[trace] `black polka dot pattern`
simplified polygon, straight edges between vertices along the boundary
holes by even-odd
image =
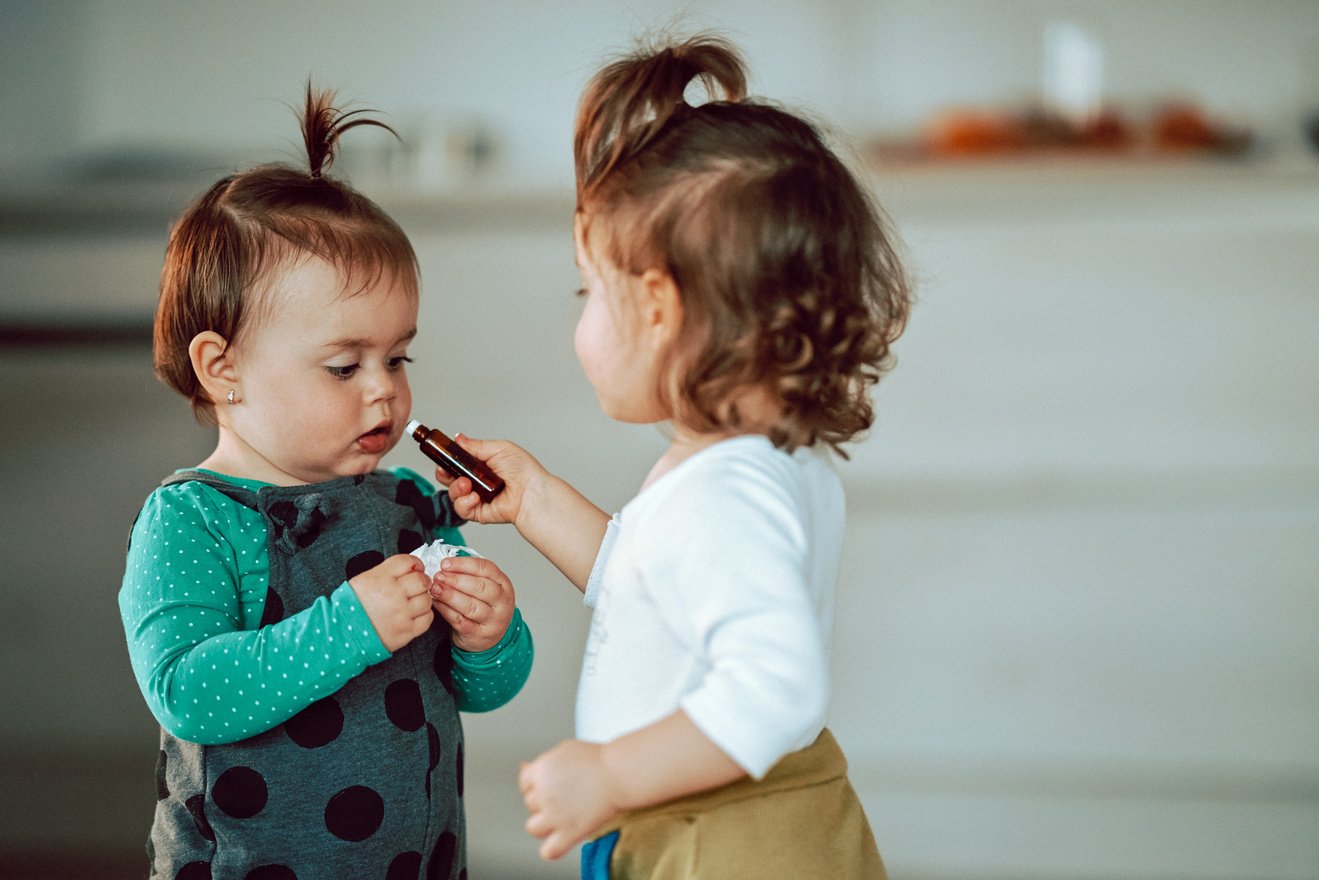
[[[291,740],[304,748],[311,749],[318,748],[333,742],[342,732],[344,724],[344,713],[334,697],[327,697],[313,703],[285,723],[285,731]]]
[[[413,851],[409,851],[401,854],[392,860],[387,870],[385,880],[418,880],[422,864],[422,853]]]
[[[399,481],[394,500],[396,504],[410,507],[415,513],[422,526],[428,531],[433,530],[436,524],[435,505],[434,501],[423,494],[416,484],[407,479]]]
[[[265,779],[256,771],[250,768],[241,766],[228,769],[219,775],[212,788],[211,798],[218,808],[231,817],[239,819],[251,818],[261,811],[267,802],[268,791]]]
[[[427,866],[426,880],[450,880],[453,870],[457,839],[453,833],[445,831],[440,837],[432,853]]]
[[[425,541],[422,535],[415,531],[408,529],[404,529],[399,534],[397,543],[398,553],[403,554],[410,553],[423,545]]]
[[[348,560],[345,567],[345,580],[350,580],[355,576],[373,568],[383,562],[385,558],[384,554],[379,551],[372,550],[359,553]]]
[[[198,794],[186,799],[185,807],[193,819],[199,833],[208,841],[215,841],[215,835],[205,815],[204,808],[205,798],[204,794]]]
[[[367,839],[380,827],[384,813],[384,802],[378,793],[366,786],[352,786],[337,793],[330,800],[325,809],[325,826],[334,836],[346,841],[359,842]]]
[[[211,880],[212,876],[210,865],[204,862],[196,861],[184,865],[175,876],[175,880]]]
[[[438,765],[441,754],[441,741],[437,730],[433,724],[427,723],[428,751],[428,766],[424,786],[427,799],[432,797],[432,786],[431,781],[433,772]]]
[[[459,797],[463,797],[464,783],[464,769],[463,746],[460,742],[456,749],[456,781],[457,793]]]
[[[244,880],[297,880],[297,874],[287,866],[276,864],[270,864],[257,867],[245,874]]]
[[[396,727],[409,732],[419,730],[426,720],[420,688],[417,681],[410,679],[401,679],[390,683],[385,691],[385,706],[387,716]]]
[[[442,753],[441,742],[438,732],[433,725],[427,723],[427,728],[429,752],[429,759],[428,772],[433,771],[438,765]]]

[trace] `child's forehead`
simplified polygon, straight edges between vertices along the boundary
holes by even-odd
[[[398,309],[380,310],[385,300],[393,304],[397,296],[403,316],[410,314],[414,324],[418,306],[418,299],[412,277],[400,278],[398,273],[371,270],[363,268],[347,271],[317,256],[310,255],[294,260],[285,261],[270,271],[256,292],[254,324],[301,334],[319,331],[346,322],[374,323],[396,313]]]
[[[258,286],[258,294],[272,308],[279,308],[282,304],[307,305],[318,303],[326,304],[342,300],[399,290],[416,295],[416,280],[409,269],[400,271],[381,266],[343,266],[313,254],[300,254],[294,257],[282,259],[267,272]]]

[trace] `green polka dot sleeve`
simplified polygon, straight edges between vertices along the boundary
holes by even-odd
[[[270,626],[260,627],[268,580],[266,529],[260,515],[200,483],[191,482],[158,489],[148,498],[133,528],[119,603],[134,674],[151,711],[165,729],[182,739],[205,744],[232,742],[269,730],[320,698],[331,693],[372,664],[389,656],[351,588],[345,583],[306,609]]]
[[[469,653],[455,648],[453,652],[453,678],[458,694],[459,709],[469,712],[484,712],[498,708],[508,702],[520,691],[530,674],[534,653],[530,629],[524,623],[520,611],[515,609],[510,625],[499,643],[484,652]]]

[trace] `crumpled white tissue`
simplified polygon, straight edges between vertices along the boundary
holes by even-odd
[[[427,577],[433,577],[439,569],[441,560],[454,556],[481,556],[481,554],[469,547],[448,544],[442,541],[435,541],[417,548],[410,553],[422,560]]]

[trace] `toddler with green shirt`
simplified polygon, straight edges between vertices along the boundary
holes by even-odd
[[[483,556],[446,553],[432,572],[414,551],[464,543],[449,497],[411,470],[378,466],[403,435],[412,403],[406,367],[417,330],[419,283],[415,254],[399,226],[362,194],[326,174],[342,131],[371,120],[334,109],[331,96],[308,86],[302,125],[309,169],[267,164],[223,178],[188,207],[170,232],[155,323],[155,367],[162,380],[188,398],[198,419],[217,426],[217,446],[199,466],[173,472],[147,499],[131,530],[120,605],[134,675],[161,728],[155,815],[147,847],[151,876],[176,880],[340,877],[457,878],[466,876],[462,711],[489,711],[512,699],[528,678],[534,650],[508,575]]]

